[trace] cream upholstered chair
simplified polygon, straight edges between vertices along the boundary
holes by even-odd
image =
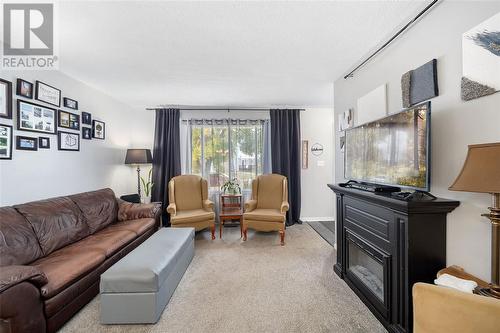
[[[171,179],[168,185],[169,195],[169,204],[166,211],[170,214],[171,227],[193,227],[197,231],[210,227],[212,239],[215,239],[215,215],[213,209],[214,205],[212,201],[208,200],[208,185],[206,180],[196,175],[181,175]]]
[[[272,231],[279,231],[281,238],[281,245],[284,246],[286,213],[289,208],[288,198],[287,177],[277,174],[268,174],[259,176],[252,181],[252,199],[245,203],[245,212],[243,215],[243,240],[247,240],[247,229],[250,228],[255,230],[267,232]]]

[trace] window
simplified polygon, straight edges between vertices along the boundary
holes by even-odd
[[[264,133],[267,120],[243,120],[226,119],[222,120],[190,120],[191,173],[199,175],[208,180],[210,190],[218,190],[223,183],[230,179],[237,178],[243,190],[250,190],[252,180],[258,175],[264,173]]]

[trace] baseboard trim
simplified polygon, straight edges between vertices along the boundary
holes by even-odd
[[[299,219],[303,222],[321,222],[334,221],[334,217],[302,217]]]

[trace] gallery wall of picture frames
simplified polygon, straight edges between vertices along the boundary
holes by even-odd
[[[86,140],[98,139],[105,140],[105,122],[93,118],[91,112],[79,111],[79,104],[77,100],[67,97],[63,97],[61,89],[41,81],[37,80],[33,83],[22,78],[16,78],[14,90],[11,82],[0,77],[0,160],[13,160],[13,149],[27,151],[36,151],[44,149],[51,149],[51,138],[47,135],[57,135],[57,150],[62,151],[80,151],[80,138]],[[46,134],[38,137],[21,135],[21,132],[26,132]],[[2,119],[6,119],[13,124],[2,123]],[[14,92],[17,97],[16,104],[13,100]],[[74,112],[73,110],[80,112],[80,114]]]

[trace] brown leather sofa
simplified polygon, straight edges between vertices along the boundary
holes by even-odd
[[[14,206],[0,208],[0,333],[33,332],[55,332],[77,312],[98,294],[100,275],[116,262],[153,234],[158,229],[160,208],[158,204],[131,204],[118,199],[110,188],[96,191],[38,201]]]

